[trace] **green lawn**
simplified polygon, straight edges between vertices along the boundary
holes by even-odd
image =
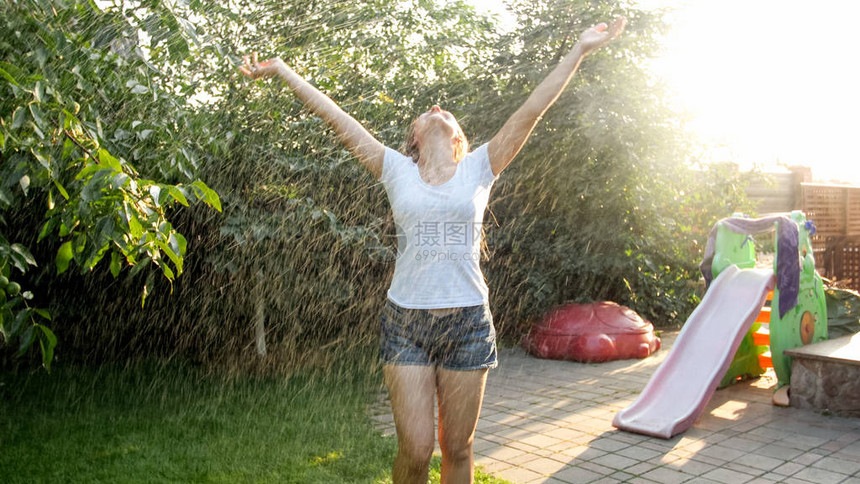
[[[0,482],[112,482],[334,483],[343,482],[390,483],[390,467],[396,448],[394,437],[382,437],[373,428],[365,410],[373,392],[379,388],[379,375],[341,371],[338,376],[248,377],[230,378],[208,375],[197,369],[175,365],[140,364],[129,367],[65,368],[57,365],[50,376],[43,371],[27,376],[0,374]],[[500,483],[504,482],[479,473],[478,482]]]

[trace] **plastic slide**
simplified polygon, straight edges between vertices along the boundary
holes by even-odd
[[[642,392],[633,404],[616,414],[612,424],[620,429],[667,439],[689,428],[703,411],[730,364],[742,340],[759,314],[768,292],[775,286],[774,270],[761,269],[740,269],[734,264],[722,271],[712,284],[701,302],[684,325],[666,359],[654,374]]]

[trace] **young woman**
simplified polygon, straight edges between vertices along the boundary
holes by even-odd
[[[481,225],[493,182],[520,151],[539,119],[561,94],[585,56],[620,34],[627,21],[620,17],[609,25],[602,23],[583,31],[578,42],[489,142],[469,153],[467,139],[453,115],[435,105],[412,123],[401,153],[381,145],[369,132],[330,99],[296,74],[279,57],[258,63],[256,53],[239,69],[251,79],[280,76],[309,109],[325,120],[350,151],[385,187],[394,215],[398,238],[398,254],[394,275],[381,316],[380,349],[385,381],[390,393],[398,441],[398,451],[393,470],[393,483],[427,483],[429,462],[434,448],[434,396],[438,398],[439,422],[439,442],[442,453],[442,483],[472,483],[474,472],[472,444],[481,406],[488,369],[497,366],[494,328],[488,305],[488,290],[479,266]]]

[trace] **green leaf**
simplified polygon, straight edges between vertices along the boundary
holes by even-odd
[[[43,318],[49,321],[52,319],[50,314],[47,310],[34,308],[33,311],[34,312]]]
[[[181,204],[187,207],[189,206],[187,199],[181,189],[176,186],[168,185],[168,190],[171,196],[177,201]]]
[[[172,247],[175,252],[181,256],[186,253],[187,242],[184,236],[177,232],[175,232],[170,235],[168,243]]]
[[[122,267],[122,258],[120,254],[115,250],[111,252],[111,258],[110,271],[114,278],[118,277]]]
[[[96,246],[91,246],[91,250],[88,252],[86,261],[84,265],[87,269],[92,270],[98,263],[102,259],[109,248],[109,244],[105,244],[100,247]]]
[[[148,266],[151,261],[151,257],[146,257],[138,263],[133,265],[129,273],[129,275],[133,277],[138,273],[144,268]]]
[[[16,243],[11,245],[12,251],[18,254],[25,260],[27,264],[34,266],[38,266],[37,265],[36,261],[28,249],[24,246],[20,244]]]
[[[45,237],[49,235],[53,230],[57,223],[57,218],[51,218],[44,224],[40,233],[37,239],[37,242],[41,241]]]
[[[99,163],[103,166],[109,167],[115,171],[122,171],[122,166],[119,160],[112,156],[107,150],[103,149],[98,150]]]
[[[25,174],[19,180],[19,185],[21,188],[25,196],[28,194],[30,183],[30,178],[29,176]]]
[[[1,77],[5,78],[8,82],[18,87],[21,87],[18,83],[11,74],[10,74],[5,70],[1,68],[0,69],[0,77]]]
[[[68,270],[70,262],[73,258],[72,241],[67,241],[61,245],[57,253],[56,257],[55,262],[57,269],[57,274],[61,274]]]
[[[60,182],[56,180],[53,180],[54,184],[62,196],[67,200],[69,199],[69,194]]]
[[[37,103],[33,103],[29,105],[29,109],[34,120],[36,126],[43,130],[47,130],[49,127],[45,125],[44,120],[43,122],[42,116],[41,109]]]
[[[31,150],[31,152],[36,159],[42,167],[47,170],[51,170],[51,156],[49,155],[45,156],[45,155],[36,150]]]
[[[158,241],[157,244],[159,248],[163,251],[174,264],[176,266],[178,275],[182,273],[183,259],[167,244],[161,241]],[[172,273],[168,274],[168,278],[172,280]],[[168,268],[164,266],[165,271],[166,273]]]
[[[14,201],[12,194],[3,187],[0,187],[0,201],[3,205],[10,206]]]
[[[168,280],[172,282],[174,280],[176,276],[175,276],[173,271],[169,266],[165,264],[161,264],[160,266],[165,276]]]
[[[217,193],[206,185],[203,181],[198,180],[194,182],[191,185],[197,188],[202,196],[200,197],[204,202],[213,207],[220,212],[222,211],[220,199]]]
[[[22,106],[17,108],[13,114],[13,120],[10,126],[11,129],[19,129],[25,122],[27,118],[27,110]]]
[[[18,311],[15,315],[14,321],[11,326],[8,330],[8,336],[13,337],[17,335],[23,328],[25,323],[30,315],[31,310],[27,308]]]
[[[111,168],[104,166],[100,164],[88,164],[75,176],[75,180],[80,180],[88,178],[91,175],[98,172],[103,171],[114,173],[116,171]]]
[[[43,365],[49,373],[50,371],[50,366],[53,359],[54,350],[57,343],[57,339],[54,333],[46,326],[39,324],[33,324],[37,329],[41,330],[39,337],[42,353]]]
[[[128,219],[129,229],[134,239],[138,239],[142,236],[144,232],[143,228],[140,223],[134,215],[135,214],[128,214]]]
[[[126,174],[122,172],[115,174],[111,179],[111,184],[113,188],[118,189],[124,186],[130,177]]]
[[[161,206],[161,187],[157,185],[151,185],[149,188],[149,192],[156,206]]]
[[[141,307],[144,307],[147,296],[151,293],[152,287],[154,284],[154,272],[150,272],[148,275],[142,291]]]
[[[30,325],[22,334],[20,340],[20,345],[18,351],[18,356],[25,354],[35,340],[36,336],[34,325]]]

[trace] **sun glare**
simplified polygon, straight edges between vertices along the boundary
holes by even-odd
[[[669,7],[676,9],[669,17],[673,28],[665,40],[665,53],[653,62],[652,68],[675,92],[673,102],[693,115],[690,128],[711,146],[710,157],[715,161],[735,161],[743,167],[757,166],[770,170],[779,166],[802,165],[811,167],[816,181],[840,181],[860,184],[860,156],[854,142],[860,124],[856,119],[860,104],[860,69],[856,61],[858,43],[851,24],[860,14],[860,3],[831,0],[812,2],[765,0],[682,1],[640,0],[641,8]]]
[[[844,0],[826,0],[803,2],[796,0],[633,0],[638,9],[669,8],[671,30],[664,40],[664,52],[648,66],[671,90],[671,104],[691,115],[689,129],[700,137],[707,147],[707,157],[713,161],[733,161],[746,170],[755,166],[768,171],[781,170],[787,165],[811,166],[816,181],[839,181],[860,184],[860,150],[854,145],[860,125],[856,118],[860,108],[860,46],[852,24],[860,18],[860,2]],[[506,22],[513,22],[500,3],[488,0],[470,0],[478,10],[502,15]]]

